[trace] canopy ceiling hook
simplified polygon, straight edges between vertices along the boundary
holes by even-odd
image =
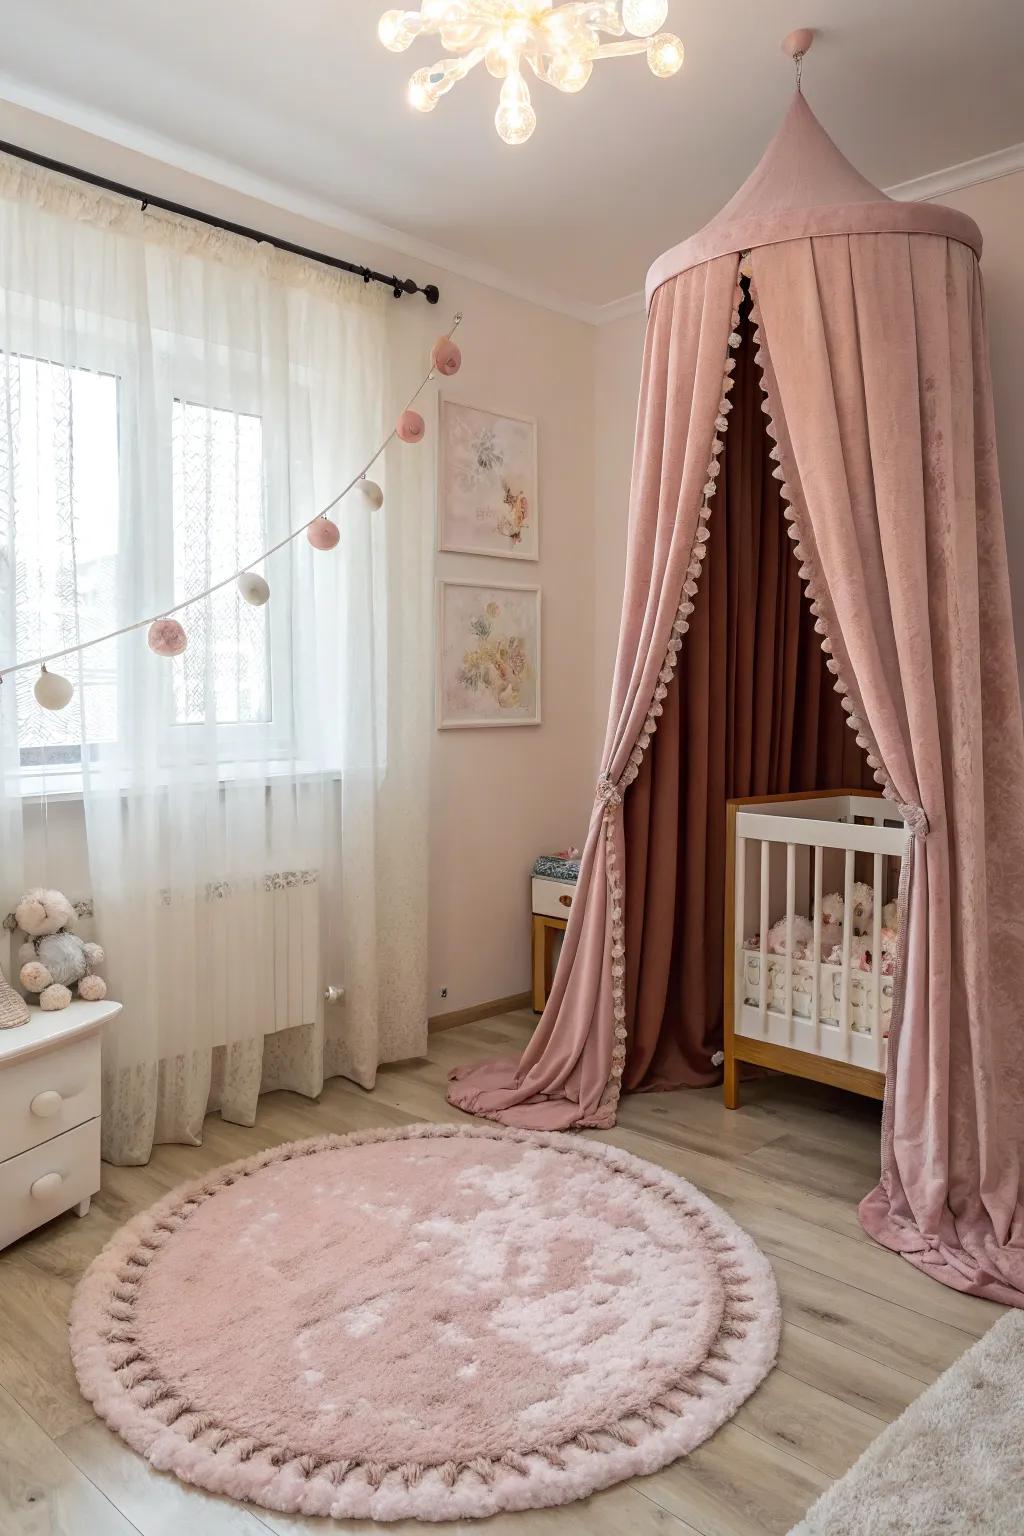
[[[815,33],[813,29],[801,28],[793,31],[786,36],[781,45],[783,51],[792,58],[795,66],[797,92],[802,91],[802,75],[803,61],[805,56],[813,44]]]

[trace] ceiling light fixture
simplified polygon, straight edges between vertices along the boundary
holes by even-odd
[[[502,84],[494,125],[505,143],[521,144],[531,136],[537,123],[523,66],[528,64],[537,78],[566,93],[576,93],[588,83],[595,60],[645,53],[652,73],[664,79],[676,73],[683,64],[684,48],[678,37],[660,30],[667,18],[668,0],[575,0],[555,5],[554,0],[422,0],[418,10],[388,10],[381,18],[378,29],[379,40],[392,52],[405,51],[417,37],[437,34],[450,56],[413,73],[408,88],[409,103],[422,112],[432,111],[442,96],[481,62]],[[623,40],[602,43],[600,34]]]

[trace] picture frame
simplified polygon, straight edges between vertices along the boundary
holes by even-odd
[[[541,725],[542,646],[541,631],[541,588],[536,586],[440,579],[437,584],[436,721],[438,730]]]
[[[539,519],[536,421],[471,405],[442,394],[438,396],[437,511],[438,551],[534,562],[539,560]]]

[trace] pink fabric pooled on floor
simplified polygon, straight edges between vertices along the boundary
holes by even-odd
[[[76,1297],[72,1319],[73,1355],[83,1390],[113,1427],[155,1464],[199,1485],[283,1510],[389,1519],[412,1515],[431,1520],[562,1502],[672,1459],[705,1438],[748,1395],[773,1362],[780,1320],[771,1270],[749,1239],[713,1204],[675,1176],[614,1149],[569,1138],[476,1128],[416,1127],[298,1144],[219,1171],[171,1196],[124,1228],[91,1268]]]

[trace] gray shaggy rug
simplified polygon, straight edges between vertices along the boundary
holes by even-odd
[[[853,1467],[820,1498],[789,1536],[1019,1536],[1024,1532],[1024,1312],[1009,1312],[870,1445]]]

